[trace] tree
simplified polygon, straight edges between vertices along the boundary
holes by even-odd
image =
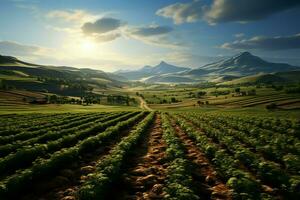
[[[197,103],[199,106],[204,104],[202,101],[198,100]]]
[[[235,92],[238,93],[240,92],[240,88],[235,88]]]
[[[196,95],[197,97],[198,98],[199,98],[207,94],[206,93],[205,91],[199,91],[199,93],[198,91]]]

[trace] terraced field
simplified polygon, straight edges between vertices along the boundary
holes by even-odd
[[[258,118],[228,114],[183,112],[179,113],[168,113],[132,111],[116,112],[44,114],[10,115],[1,115],[0,123],[0,199],[20,199],[24,200],[41,199],[89,199],[170,199],[174,200],[197,199],[300,199],[300,122],[295,120],[268,118]]]

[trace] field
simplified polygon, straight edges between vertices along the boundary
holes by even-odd
[[[300,144],[299,119],[293,118],[289,119],[263,116],[239,115],[228,112],[160,112],[138,111],[122,111],[120,112],[96,112],[32,114],[12,114],[2,115],[0,121],[0,199],[21,199],[25,200],[40,199],[190,199],[300,199]]]

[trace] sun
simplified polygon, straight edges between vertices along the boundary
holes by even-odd
[[[85,53],[93,53],[95,51],[96,47],[96,45],[93,41],[89,40],[83,40],[81,43],[81,50]]]

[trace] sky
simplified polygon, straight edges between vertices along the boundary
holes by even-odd
[[[14,56],[25,61],[43,64],[92,68],[111,72],[120,69],[136,69],[146,65],[157,65],[161,60],[175,65],[195,68],[203,65],[244,51],[248,51],[269,61],[287,63],[300,66],[300,0],[181,0],[51,0],[0,0],[0,54]]]

